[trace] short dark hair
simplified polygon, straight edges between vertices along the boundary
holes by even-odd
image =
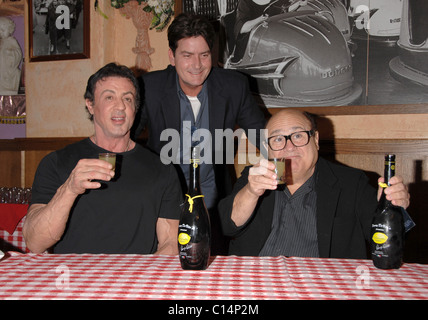
[[[133,72],[128,67],[114,63],[110,63],[99,69],[96,73],[90,76],[87,83],[86,90],[84,94],[84,98],[87,99],[93,103],[94,101],[94,95],[95,87],[98,81],[102,80],[108,77],[120,77],[129,79],[132,83],[135,88],[136,92],[135,101],[135,111],[137,112],[140,105],[140,94],[139,85],[137,80]],[[93,121],[93,115],[90,114],[90,120]]]
[[[211,51],[214,45],[215,35],[215,31],[213,26],[209,20],[203,16],[186,13],[181,13],[173,20],[168,29],[168,40],[170,49],[175,53],[176,48],[177,50],[178,41],[184,38],[188,38],[192,37],[201,36],[205,39]]]

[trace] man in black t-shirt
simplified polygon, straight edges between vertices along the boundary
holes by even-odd
[[[176,171],[173,166],[165,166],[157,156],[130,139],[130,131],[139,103],[138,83],[129,68],[109,63],[89,78],[85,94],[86,106],[94,125],[94,135],[81,141],[47,155],[41,162],[37,170],[32,190],[32,199],[24,226],[23,232],[27,247],[33,252],[43,252],[52,247],[54,253],[140,253],[177,254],[177,234],[182,192]],[[113,152],[117,154],[116,168],[112,171],[112,165],[98,158],[99,152]]]

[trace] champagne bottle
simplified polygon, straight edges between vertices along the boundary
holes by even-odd
[[[386,197],[384,190],[379,201],[378,207],[372,222],[371,231],[371,253],[374,266],[381,269],[399,269],[402,263],[404,243],[404,233],[403,216],[400,207],[393,205]],[[395,155],[390,154],[385,156],[385,170],[384,175],[385,183],[380,185],[384,188],[388,187],[390,178],[395,175]]]
[[[189,190],[182,209],[179,225],[178,246],[181,265],[184,270],[203,270],[207,268],[210,256],[211,234],[210,220],[209,216],[200,187],[199,165],[200,161],[199,146],[194,146],[191,151]]]

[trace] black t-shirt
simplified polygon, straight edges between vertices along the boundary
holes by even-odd
[[[112,181],[106,182],[102,181],[101,189],[88,190],[77,198],[71,211],[63,237],[53,248],[54,253],[132,253],[145,254],[154,253],[157,248],[156,223],[158,218],[179,219],[180,215],[180,205],[182,201],[182,192],[175,168],[171,165],[164,165],[157,155],[137,144],[134,149],[117,155],[115,176]],[[48,203],[52,198],[58,189],[67,179],[79,160],[85,158],[98,158],[98,153],[107,151],[98,147],[88,138],[47,155],[41,162],[37,170],[32,191],[32,203]]]

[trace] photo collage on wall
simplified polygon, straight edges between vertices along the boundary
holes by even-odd
[[[219,46],[218,64],[222,67],[239,71],[248,75],[252,90],[266,107],[332,106],[359,105],[410,104],[426,103],[428,99],[428,7],[428,1],[422,0],[183,0],[183,11],[205,15],[214,23],[218,32]]]

